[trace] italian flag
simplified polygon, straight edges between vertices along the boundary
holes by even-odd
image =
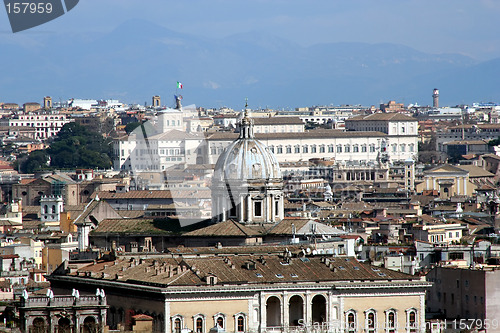
[[[183,87],[182,83],[178,81],[177,82],[177,88],[182,89]]]

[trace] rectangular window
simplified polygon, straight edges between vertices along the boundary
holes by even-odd
[[[320,146],[320,153],[325,153],[325,146]]]
[[[283,152],[283,149],[280,145],[277,149],[277,153],[280,154],[284,153]]]
[[[254,203],[254,216],[258,217],[262,217],[262,203],[261,201],[257,201],[255,202]]]

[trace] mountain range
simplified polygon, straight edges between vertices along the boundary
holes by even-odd
[[[474,102],[500,101],[500,58],[484,62],[459,54],[434,54],[424,53],[407,46],[390,44],[344,43],[319,44],[305,47],[284,39],[256,32],[250,32],[219,39],[212,39],[180,33],[142,20],[131,20],[104,34],[74,34],[62,32],[32,35],[0,36],[0,59],[5,65],[0,80],[0,101],[24,103],[30,101],[41,101],[43,96],[52,96],[55,101],[72,98],[115,99],[128,103],[150,104],[152,95],[161,95],[163,104],[173,106],[173,96],[176,92],[176,81],[182,82],[184,103],[207,107],[227,106],[242,109],[247,96],[251,107],[293,108],[301,106],[354,104],[375,105],[393,100],[407,104],[414,103],[427,106],[432,103],[432,90],[439,87],[441,94],[441,105],[468,104]]]

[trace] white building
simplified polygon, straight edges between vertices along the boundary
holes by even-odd
[[[67,103],[68,107],[78,108],[86,110],[90,110],[90,109],[98,104],[98,101],[93,99],[69,99]]]
[[[345,122],[346,130],[351,131],[379,131],[390,136],[418,136],[418,122],[415,118],[399,113],[393,112],[395,113],[376,113],[364,116],[359,116],[348,119]]]
[[[114,170],[140,171],[162,171],[173,165],[182,163],[193,164],[202,164],[206,162],[203,157],[205,154],[205,149],[203,143],[205,139],[204,134],[182,132],[178,130],[173,129],[150,137],[146,140],[141,136],[135,133],[114,140],[114,154],[115,152],[114,166]]]
[[[418,151],[417,136],[389,135],[379,132],[346,132],[338,130],[312,130],[301,133],[255,133],[256,138],[265,144],[276,156],[279,162],[286,162],[307,161],[313,158],[321,158],[330,159],[340,162],[357,161],[365,163],[378,161],[381,153],[387,153],[391,161],[404,161],[410,158],[415,158]],[[208,150],[208,163],[215,163],[220,155],[227,146],[237,138],[237,133],[224,133],[220,132],[207,136]]]
[[[49,138],[56,135],[66,123],[72,122],[72,119],[68,119],[65,114],[53,113],[39,112],[41,113],[31,113],[19,114],[7,119],[0,119],[0,126],[7,126],[12,134],[17,134],[16,130],[23,129],[23,134],[33,139],[37,139],[41,140]],[[31,129],[30,131],[26,131],[26,129]]]

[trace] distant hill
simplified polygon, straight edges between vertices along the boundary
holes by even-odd
[[[0,37],[0,48],[9,52],[0,52],[0,59],[5,65],[0,80],[0,100],[17,102],[40,101],[44,95],[50,95],[55,100],[72,98],[115,98],[130,103],[151,103],[151,96],[161,94],[163,103],[172,104],[176,80],[183,82],[184,103],[213,107],[227,106],[241,108],[247,96],[252,107],[269,107],[282,108],[323,104],[355,104],[374,105],[391,100],[407,103],[431,104],[432,88],[439,88],[441,92],[441,105],[451,105],[481,101],[500,101],[500,59],[481,63],[465,56],[454,54],[427,54],[406,46],[389,44],[343,43],[322,44],[304,47],[283,39],[254,32],[236,35],[221,39],[210,39],[179,33],[145,21],[133,20],[121,25],[107,34],[95,35],[48,34],[32,40],[29,34],[23,36],[23,44],[13,42],[12,38]]]

